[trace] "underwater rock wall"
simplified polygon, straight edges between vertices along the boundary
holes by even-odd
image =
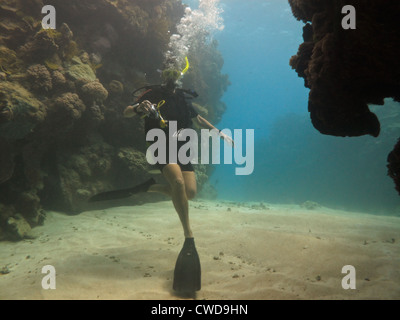
[[[400,102],[400,33],[398,15],[400,11],[400,2],[391,0],[335,0],[329,1],[289,0],[294,16],[306,24],[303,30],[304,43],[300,45],[297,55],[291,57],[290,64],[305,81],[305,86],[310,89],[308,106],[312,122],[315,128],[324,134],[339,136],[359,136],[368,134],[377,137],[380,133],[380,124],[378,118],[369,109],[369,104],[384,105],[384,98],[391,98]],[[352,5],[356,10],[356,29],[345,30],[342,26],[342,20],[345,16],[342,12],[342,8],[347,5]],[[400,157],[397,147],[388,162]],[[392,171],[399,167],[392,165],[391,175],[400,175],[400,171]]]
[[[94,194],[107,190],[129,187],[148,177],[150,168],[146,161],[143,122],[138,119],[124,119],[122,112],[132,101],[131,92],[142,85],[160,83],[158,68],[162,68],[163,55],[169,41],[170,33],[184,14],[184,7],[179,0],[99,0],[94,2],[89,0],[50,0],[45,3],[40,0],[1,0],[0,8],[0,239],[21,239],[29,233],[30,228],[42,223],[45,218],[45,209],[56,210],[76,214],[87,208],[87,199]],[[55,30],[41,28],[42,16],[41,11],[44,4],[54,6],[57,11],[57,26]],[[221,90],[216,90],[199,101],[213,111],[213,105],[220,105]],[[215,66],[212,72],[215,82],[228,81]],[[207,181],[207,170],[201,167],[199,187]],[[225,109],[219,108],[210,120],[219,119]],[[192,57],[203,64],[215,65],[213,60],[201,61],[201,57]],[[226,84],[209,84],[209,89],[226,87]],[[191,76],[202,84],[201,73]],[[193,86],[195,81],[186,81],[187,86]],[[221,68],[221,57],[216,57]]]

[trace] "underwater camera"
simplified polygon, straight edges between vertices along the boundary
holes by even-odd
[[[165,104],[165,101],[163,100],[156,105],[157,104],[151,104],[149,113],[147,115],[143,115],[142,118],[148,117],[160,121],[160,127],[163,128],[167,127],[167,121],[164,120],[160,113],[159,108]],[[135,107],[139,105],[139,103],[134,106]]]

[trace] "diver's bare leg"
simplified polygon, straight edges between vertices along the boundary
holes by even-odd
[[[184,177],[186,196],[187,194],[187,199],[190,200],[194,198],[197,192],[197,185],[195,175],[196,174],[192,171],[182,171],[183,179]],[[168,185],[162,184],[155,184],[151,186],[150,187],[147,192],[161,193],[167,196],[172,197],[172,192],[171,187],[168,183]]]
[[[169,164],[164,167],[162,172],[164,176],[168,182],[171,188],[171,193],[172,199],[175,209],[179,216],[184,232],[185,238],[193,238],[193,234],[190,227],[189,218],[189,206],[185,188],[185,180],[182,173],[181,168],[176,164]]]
[[[185,189],[188,200],[192,200],[196,195],[197,191],[197,186],[195,174],[193,171],[182,171],[182,174],[184,179],[185,185]]]

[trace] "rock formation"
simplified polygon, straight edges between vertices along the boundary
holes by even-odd
[[[383,105],[385,97],[400,101],[400,29],[398,25],[398,14],[400,10],[400,2],[391,0],[354,0],[350,1],[340,0],[325,1],[313,0],[289,0],[294,16],[306,24],[303,30],[304,43],[300,45],[297,55],[291,57],[290,64],[305,81],[305,86],[310,89],[308,108],[314,127],[324,134],[339,136],[359,136],[368,134],[377,137],[380,133],[380,124],[378,118],[369,109],[370,104]],[[347,5],[352,5],[356,11],[356,29],[343,29],[342,20],[345,16],[342,12],[342,8]],[[388,159],[391,167],[390,176],[399,175],[398,166],[391,162],[400,157],[399,148],[396,148]]]
[[[171,0],[150,1],[146,0],[69,0],[50,0],[45,3],[41,0],[2,0],[0,7],[0,239],[20,239],[27,235],[29,229],[43,222],[45,218],[45,210],[57,210],[75,214],[87,209],[87,199],[94,194],[107,190],[129,187],[149,176],[150,168],[146,161],[143,122],[139,119],[124,119],[122,113],[125,107],[132,103],[131,92],[141,85],[160,83],[158,68],[162,68],[163,53],[166,49],[170,35],[185,11],[181,1]],[[45,4],[55,6],[57,14],[57,29],[42,29],[42,8]],[[213,76],[220,84],[210,84],[210,88],[226,88],[227,80],[218,69],[212,68]],[[210,105],[220,104],[221,89],[212,95],[204,97],[198,103]],[[220,118],[224,109],[214,112],[214,120]],[[215,65],[212,60],[200,62]],[[192,86],[193,82],[188,81],[185,85]]]

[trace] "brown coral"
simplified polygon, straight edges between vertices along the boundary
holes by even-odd
[[[57,88],[61,88],[66,84],[66,80],[63,74],[60,72],[56,70],[52,72],[52,80],[53,86]]]
[[[358,136],[368,134],[377,137],[380,133],[380,124],[376,115],[369,110],[368,104],[383,105],[384,98],[391,97],[398,101],[400,100],[400,34],[398,26],[398,12],[400,12],[400,2],[387,0],[355,0],[350,2],[342,0],[324,1],[310,0],[289,0],[294,16],[299,20],[312,23],[304,27],[303,34],[304,42],[300,47],[298,53],[290,60],[290,64],[305,81],[305,84],[310,90],[308,107],[313,125],[322,133],[337,136]],[[341,12],[342,8],[349,3],[356,8],[357,25],[356,30],[344,30],[341,24],[344,16]]]
[[[6,234],[7,232],[9,238],[13,240],[21,240],[27,236],[31,230],[31,226],[30,225],[24,218],[21,214],[16,214],[16,215],[7,219],[6,226]]]
[[[95,126],[101,123],[104,119],[104,115],[100,107],[96,104],[92,104],[88,109],[90,117],[90,124],[92,124]]]
[[[20,57],[26,61],[31,62],[39,62],[43,61],[51,56],[58,51],[59,47],[56,42],[58,37],[62,35],[56,31],[49,29],[43,29],[36,33],[32,40],[23,45],[20,49],[18,53]]]
[[[108,95],[108,92],[104,87],[99,81],[94,81],[86,83],[82,86],[81,90],[83,99],[86,101],[91,102],[102,102],[107,99]]]
[[[46,107],[27,90],[16,82],[2,81],[4,82],[0,82],[0,103],[2,110],[3,122],[5,117],[11,121],[4,123],[0,126],[0,135],[10,141],[13,141],[24,138],[27,134],[31,133],[38,124],[44,121],[46,114]]]
[[[73,93],[66,93],[61,96],[57,98],[54,100],[54,104],[56,108],[60,109],[70,117],[73,119],[77,120],[77,119],[81,118],[83,112],[85,111],[86,107],[84,103],[82,101],[77,94]]]
[[[0,71],[6,74],[11,74],[19,71],[21,67],[21,62],[17,57],[15,51],[12,50],[4,46],[0,46]]]
[[[400,5],[393,2],[373,0],[366,1],[353,1],[357,11],[357,30],[344,30],[341,26],[342,15],[341,10],[347,1],[336,0],[332,2],[295,0],[289,0],[294,16],[306,22],[312,22],[311,26],[304,29],[304,43],[300,46],[298,54],[291,59],[290,64],[298,72],[299,76],[304,77],[306,86],[310,88],[309,107],[313,124],[321,133],[339,136],[357,136],[367,134],[378,136],[380,131],[380,126],[377,118],[368,108],[369,103],[382,104],[385,97],[399,97],[400,87],[398,83],[399,73],[400,35],[390,31],[397,29],[397,19],[394,13],[400,11]]]
[[[388,166],[388,174],[393,180],[395,184],[395,188],[400,195],[400,139],[399,139],[392,152],[388,155],[388,160],[387,158],[388,163],[387,168]]]
[[[51,90],[52,88],[52,78],[49,71],[48,70],[44,65],[37,64],[29,67],[27,70],[28,79],[29,79],[33,90],[37,90],[44,91],[46,92]]]

